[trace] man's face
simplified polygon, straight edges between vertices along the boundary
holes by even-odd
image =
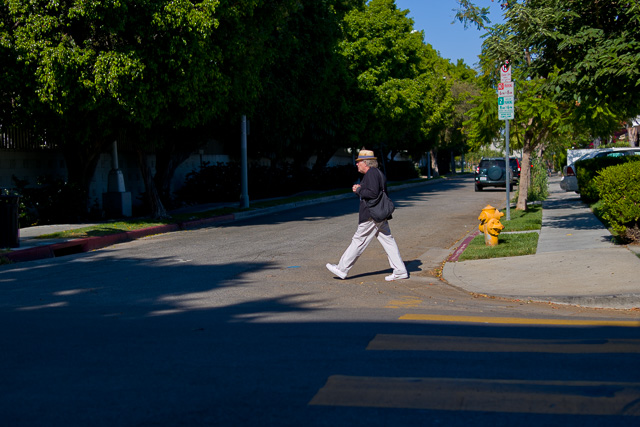
[[[366,168],[367,170],[366,163],[363,161],[359,161],[356,163],[358,171],[359,172],[363,174],[366,173]]]

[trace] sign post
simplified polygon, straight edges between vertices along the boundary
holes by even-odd
[[[508,61],[500,67],[500,74],[501,80],[498,86],[498,112],[499,120],[505,120],[505,176],[506,198],[506,220],[510,220],[510,191],[511,173],[509,144],[510,132],[509,120],[514,119],[514,85],[511,79],[511,67]]]

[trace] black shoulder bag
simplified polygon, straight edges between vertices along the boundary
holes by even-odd
[[[381,171],[378,170],[380,185],[382,190],[375,199],[365,200],[372,219],[376,222],[381,222],[391,218],[395,208],[393,201],[386,194],[383,176]]]

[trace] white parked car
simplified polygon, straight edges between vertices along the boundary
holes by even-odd
[[[570,164],[563,168],[562,177],[560,183],[560,187],[567,192],[570,191],[578,192],[578,184],[576,174],[576,163],[581,160],[603,157],[615,157],[631,155],[640,155],[640,147],[622,147],[620,148],[615,148],[597,149],[585,154]]]

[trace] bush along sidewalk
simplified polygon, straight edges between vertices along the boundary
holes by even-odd
[[[608,167],[600,171],[593,181],[600,200],[592,206],[594,212],[610,229],[613,235],[622,243],[640,243],[640,161],[634,161],[614,166]]]

